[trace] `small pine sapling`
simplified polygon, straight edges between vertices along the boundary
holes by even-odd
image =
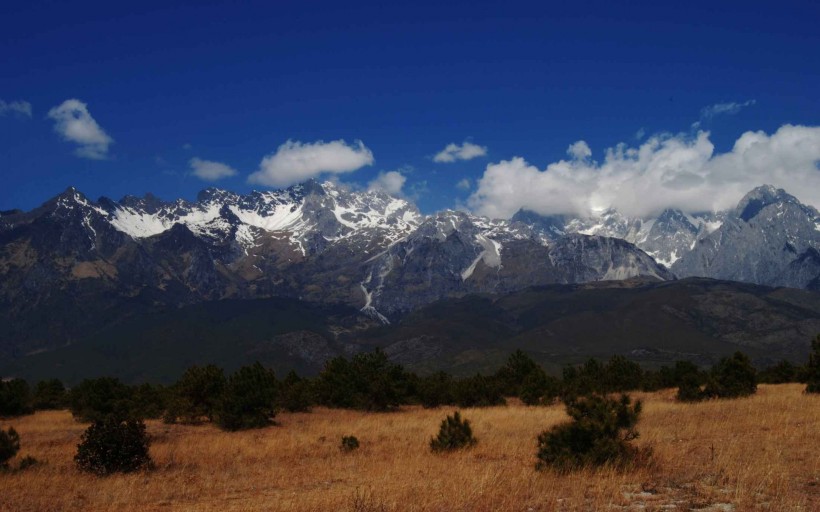
[[[443,452],[472,447],[477,443],[477,439],[473,435],[469,421],[461,418],[460,414],[457,410],[452,416],[447,416],[441,423],[438,435],[430,440],[430,447],[433,452]]]

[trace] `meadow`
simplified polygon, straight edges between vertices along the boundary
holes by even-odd
[[[534,471],[537,434],[567,418],[562,405],[527,407],[513,400],[506,406],[460,410],[471,423],[479,444],[470,449],[450,454],[433,454],[428,442],[452,407],[429,409],[409,405],[396,412],[374,413],[318,408],[309,413],[279,413],[274,427],[230,433],[209,425],[167,425],[159,421],[148,421],[153,468],[135,473],[101,478],[78,471],[72,460],[85,425],[74,421],[69,411],[47,411],[0,422],[2,429],[12,425],[20,434],[22,447],[17,457],[32,456],[43,463],[25,470],[0,473],[0,512],[97,511],[447,511],[565,511],[583,510],[820,511],[820,396],[803,394],[804,384],[760,385],[756,394],[748,398],[687,403],[675,402],[675,389],[631,394],[645,402],[636,446],[653,448],[650,462],[625,470],[591,469],[565,475]],[[349,453],[340,450],[341,436],[356,435],[362,447]]]

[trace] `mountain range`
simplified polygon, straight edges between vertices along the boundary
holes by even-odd
[[[0,354],[13,359],[75,343],[109,325],[159,311],[213,301],[284,298],[312,303],[345,305],[377,324],[395,323],[436,302],[476,294],[508,295],[531,287],[641,278],[662,282],[693,276],[820,291],[820,213],[782,190],[763,185],[749,192],[732,211],[692,213],[669,209],[652,218],[629,218],[609,209],[590,217],[544,216],[521,210],[509,220],[489,219],[452,209],[425,216],[409,201],[377,190],[359,190],[337,183],[311,181],[285,189],[241,195],[213,188],[202,191],[195,201],[163,201],[150,194],[93,201],[71,187],[32,211],[1,211],[0,219]]]

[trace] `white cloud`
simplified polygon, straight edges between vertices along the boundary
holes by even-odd
[[[710,119],[721,114],[725,114],[732,115],[737,113],[744,108],[756,104],[756,100],[752,99],[742,103],[736,102],[719,103],[706,107],[701,110],[701,120]]]
[[[752,99],[745,102],[734,102],[718,103],[701,109],[700,119],[692,124],[691,127],[694,130],[698,130],[703,125],[718,115],[732,115],[736,114],[745,108],[756,104],[756,100]]]
[[[192,170],[192,174],[205,181],[214,181],[239,174],[236,170],[225,164],[214,161],[203,160],[195,157],[190,160],[189,164]]]
[[[249,176],[249,182],[267,186],[280,187],[292,185],[320,175],[324,173],[345,173],[354,171],[373,164],[374,160],[372,152],[360,140],[350,146],[343,140],[327,142],[319,141],[312,143],[305,143],[290,140],[280,146],[275,153],[264,157],[260,164],[260,169]]]
[[[10,113],[19,116],[32,117],[32,106],[29,102],[23,101],[18,101],[6,102],[0,99],[0,116],[4,116]]]
[[[472,187],[472,183],[470,179],[468,178],[464,178],[456,184],[456,188],[463,191],[469,191]]]
[[[402,189],[407,179],[400,171],[390,171],[388,172],[380,172],[375,179],[368,184],[368,188],[371,190],[381,190],[392,196],[400,196],[402,192]]]
[[[678,135],[655,135],[636,148],[623,144],[607,149],[603,163],[577,158],[555,162],[541,170],[529,164],[521,157],[488,165],[468,203],[469,207],[478,213],[493,217],[508,218],[522,207],[543,214],[568,214],[585,215],[611,206],[628,215],[643,216],[656,214],[666,208],[677,208],[689,212],[727,209],[733,207],[746,192],[761,184],[771,184],[784,189],[810,205],[820,206],[820,127],[784,125],[770,136],[761,131],[744,133],[727,153],[716,154],[708,132],[699,132],[696,136]]]
[[[445,149],[436,154],[433,158],[433,162],[444,163],[451,163],[460,160],[468,160],[487,155],[487,148],[465,141],[461,146],[454,143],[448,144]]]
[[[66,140],[80,145],[74,153],[78,156],[93,159],[107,159],[109,145],[115,142],[97,123],[90,114],[86,104],[76,99],[70,99],[65,101],[60,105],[51,109],[47,116],[55,121],[54,130]]]
[[[645,128],[641,127],[642,128],[639,128],[635,135],[635,139],[639,141],[645,137],[646,133],[646,132]]]
[[[590,158],[592,154],[592,152],[588,144],[585,141],[581,140],[572,144],[568,147],[567,152],[570,156],[577,160],[584,160]]]

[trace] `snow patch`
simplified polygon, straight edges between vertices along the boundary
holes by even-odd
[[[484,261],[485,265],[491,268],[500,268],[501,264],[501,253],[502,245],[498,242],[489,238],[479,233],[476,237],[477,242],[483,247],[482,251],[476,258],[461,274],[462,281],[466,281],[473,273],[479,261]]]

